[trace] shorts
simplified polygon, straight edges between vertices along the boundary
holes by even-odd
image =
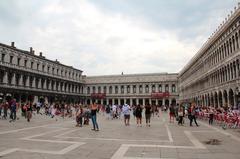
[[[148,119],[152,118],[151,117],[151,114],[145,114],[145,118]]]
[[[130,115],[124,115],[125,120],[126,119],[130,119]]]

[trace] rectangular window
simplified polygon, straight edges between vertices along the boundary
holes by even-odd
[[[2,54],[2,62],[6,61],[5,60],[5,54]]]
[[[48,65],[48,70],[47,70],[49,74],[50,70],[50,67]]]
[[[39,64],[37,62],[37,70],[39,70]]]
[[[13,56],[10,56],[10,63],[13,64]]]
[[[35,63],[31,62],[31,69],[33,69],[33,64]]]
[[[18,66],[20,66],[20,64],[21,58],[18,58],[17,63]]]
[[[24,66],[27,67],[27,60],[24,61]]]
[[[5,62],[5,54],[2,54],[1,61],[4,62]]]
[[[54,74],[55,69],[53,67],[52,70],[52,74]]]
[[[45,65],[42,65],[42,70],[44,73],[45,67]]]

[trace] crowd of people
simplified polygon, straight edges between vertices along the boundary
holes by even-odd
[[[93,126],[92,130],[99,131],[99,126],[97,120],[97,114],[101,114],[106,117],[107,120],[123,119],[125,126],[129,126],[130,122],[131,114],[132,114],[136,122],[137,127],[142,127],[142,119],[144,113],[146,126],[150,128],[151,117],[160,117],[160,112],[169,112],[169,122],[173,124],[176,120],[179,125],[184,125],[186,117],[189,121],[189,125],[193,127],[193,121],[198,128],[199,125],[197,121],[197,118],[208,121],[211,126],[214,123],[219,124],[226,128],[229,127],[240,127],[240,111],[238,110],[220,108],[208,107],[197,106],[193,103],[186,107],[182,104],[173,105],[169,106],[153,106],[148,104],[145,106],[140,105],[132,106],[127,105],[129,104],[119,105],[102,105],[94,103],[89,105],[74,104],[58,103],[49,104],[37,102],[37,103],[26,102],[21,104],[17,103],[15,99],[11,99],[13,100],[2,102],[0,104],[0,117],[5,120],[9,119],[9,122],[14,122],[19,119],[20,116],[17,117],[18,110],[23,118],[25,118],[29,123],[32,117],[32,114],[46,115],[57,120],[59,117],[63,118],[67,117],[70,118],[74,118],[76,121],[76,127],[81,127],[84,125],[89,125],[90,118]]]

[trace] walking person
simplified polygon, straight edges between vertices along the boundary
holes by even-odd
[[[17,106],[16,101],[14,98],[11,102],[10,109],[11,113],[10,116],[11,120],[9,122],[15,121],[16,119],[16,114]]]
[[[142,126],[142,107],[139,105],[137,105],[135,112],[136,110],[135,114],[136,112],[137,126],[143,127]]]
[[[109,120],[111,116],[111,109],[109,104],[108,106],[107,104],[106,109],[105,111],[107,115],[107,119]]]
[[[76,120],[77,124],[76,127],[82,127],[83,123],[83,109],[80,105],[79,108],[77,111],[76,116]]]
[[[178,125],[183,125],[183,121],[184,113],[183,107],[179,107],[178,114],[179,120],[178,121]]]
[[[93,125],[93,129],[91,130],[98,131],[99,131],[98,123],[97,122],[97,111],[98,107],[96,103],[95,103],[91,105],[91,117]]]
[[[209,115],[209,125],[213,125],[214,113],[212,106],[211,108],[210,106]]]
[[[169,115],[169,120],[170,124],[172,121],[174,124],[175,116],[175,110],[173,105],[170,106]]]
[[[145,106],[145,116],[146,122],[146,126],[150,127],[150,123],[151,113],[151,109],[152,109],[150,105],[149,104]]]
[[[196,120],[196,109],[195,104],[192,104],[191,108],[190,109],[191,116],[190,121],[190,126],[192,126],[192,122],[194,121],[197,127],[199,126]]]
[[[7,117],[9,106],[9,102],[8,104],[7,100],[3,106],[3,110],[4,114],[3,118],[6,119],[7,119]]]
[[[32,105],[33,104],[29,103],[28,102],[26,111],[27,117],[27,121],[30,122],[31,117],[32,119],[32,114],[33,108],[32,110]]]
[[[124,120],[125,126],[129,126],[130,125],[129,120],[130,122],[130,113],[131,109],[129,105],[128,104],[124,104],[122,108],[122,112],[124,116]]]

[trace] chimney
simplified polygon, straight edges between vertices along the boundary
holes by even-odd
[[[34,52],[36,51],[32,50],[32,54],[36,53]]]
[[[31,46],[30,48],[30,53],[34,52],[33,51],[33,48]]]
[[[11,42],[11,47],[14,47],[15,49],[15,43],[13,42]]]
[[[42,57],[42,52],[40,52],[39,56]]]

